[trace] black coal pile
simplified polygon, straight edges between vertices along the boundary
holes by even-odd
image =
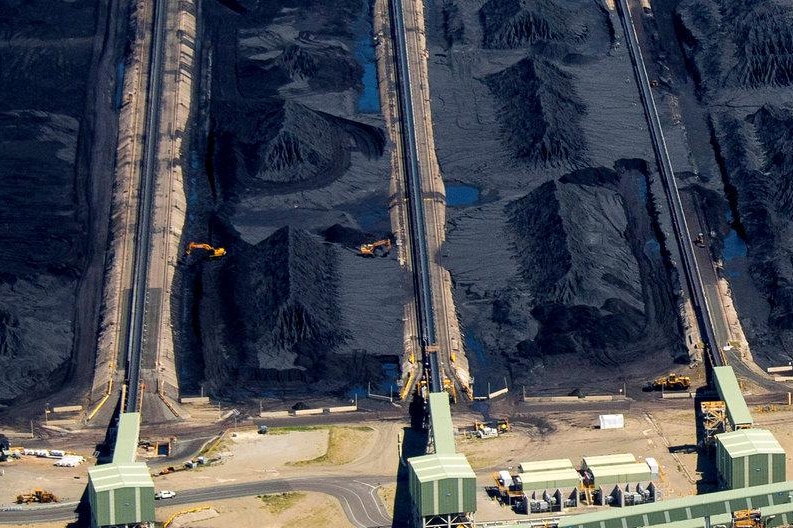
[[[709,91],[726,87],[741,88],[783,87],[793,85],[793,8],[790,3],[776,0],[684,0],[678,8],[678,28],[681,39],[695,68],[695,76],[703,88]]]
[[[244,383],[250,380],[316,382],[321,374],[340,365],[332,361],[337,347],[345,343],[338,303],[338,260],[333,247],[323,244],[321,238],[285,227],[255,246],[239,244],[233,248],[233,255],[224,262],[217,285],[218,300],[231,308],[221,312],[221,321],[215,321],[216,313],[211,308],[202,316],[204,326],[218,325],[225,330],[219,348],[224,353],[209,355],[205,358],[206,366],[221,393],[226,384],[236,380]]]
[[[81,127],[92,55],[96,1],[60,2],[32,1],[28,2],[4,2],[0,19],[0,167],[0,307],[0,402],[5,403],[47,394],[57,390],[70,374],[73,345],[76,289],[85,264],[88,205],[85,201],[86,185],[85,149],[88,138]],[[90,373],[92,364],[79,365]]]
[[[769,322],[776,331],[793,329],[793,270],[790,265],[793,254],[793,237],[789,227],[793,219],[793,187],[790,176],[793,166],[793,110],[765,106],[742,121],[730,115],[720,115],[716,121],[717,141],[728,182],[737,227],[748,242],[752,277],[771,303]],[[746,140],[751,137],[757,137],[759,148]]]
[[[571,168],[585,166],[586,143],[580,128],[581,119],[585,117],[585,107],[578,97],[572,76],[549,61],[526,58],[505,70],[491,75],[484,80],[499,103],[498,114],[503,141],[518,159],[533,165],[542,164],[559,165]]]
[[[298,0],[287,7],[275,2],[218,2],[205,5],[206,42],[213,49],[211,101],[206,142],[206,183],[196,178],[196,193],[214,197],[196,205],[191,237],[204,237],[228,249],[228,257],[196,266],[194,303],[185,303],[185,319],[193,312],[194,333],[182,350],[202,349],[202,358],[183,358],[180,364],[201,366],[181,372],[188,391],[202,384],[229,397],[268,394],[273,389],[340,392],[396,378],[390,370],[402,348],[402,307],[407,297],[401,286],[403,278],[394,253],[368,260],[356,254],[359,245],[391,236],[388,213],[389,147],[377,106],[370,2],[358,0],[329,3],[316,0]]]
[[[516,339],[515,329],[535,328],[511,348],[504,348],[513,380],[527,382],[527,372],[537,372],[537,367],[553,367],[565,361],[579,361],[594,368],[616,368],[628,371],[639,366],[644,359],[640,347],[653,346],[674,349],[674,340],[662,337],[669,321],[674,319],[674,306],[657,241],[640,191],[646,183],[646,166],[643,162],[623,161],[614,170],[602,168],[580,170],[542,185],[524,197],[508,204],[506,232],[513,244],[518,266],[517,282],[500,292],[491,317],[501,330]],[[533,321],[528,328],[524,319],[529,312]]]
[[[523,0],[488,0],[479,11],[483,31],[484,45],[488,48],[517,48],[540,42],[571,42],[580,41],[586,38],[587,26],[574,16],[575,10],[561,2],[552,1],[538,2]]]
[[[384,131],[374,126],[327,114],[296,103],[278,100],[255,103],[231,104],[219,104],[216,111],[221,118],[215,124],[216,144],[215,165],[224,168],[220,173],[220,181],[224,191],[237,196],[258,192],[271,192],[284,193],[323,187],[338,179],[350,168],[352,152],[359,152],[368,157],[382,157],[385,141]]]

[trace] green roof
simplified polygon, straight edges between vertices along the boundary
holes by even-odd
[[[518,467],[520,473],[528,473],[540,471],[546,471],[568,469],[574,469],[572,462],[568,459],[554,459],[552,460],[546,460],[526,462],[521,462]]]
[[[135,462],[139,437],[140,413],[123,413],[120,415],[117,435],[112,462],[115,464],[127,464]]]
[[[464,454],[452,453],[454,454],[433,454],[410,458],[408,462],[412,468],[419,482],[430,482],[442,479],[470,478],[475,479],[476,477]]]
[[[668,526],[672,522],[676,522],[699,518],[705,515],[717,515],[748,508],[759,508],[764,511],[773,506],[789,508],[783,511],[793,511],[793,504],[791,500],[793,489],[793,481],[692,496],[633,506],[622,509],[611,509],[591,513],[560,517],[559,528],[569,528],[610,527],[618,524],[615,520],[647,516],[649,522],[638,522],[643,526],[663,525]],[[665,512],[670,514],[666,519]],[[656,523],[653,519],[660,519]]]
[[[785,454],[784,450],[770,431],[761,429],[743,429],[735,431],[716,435],[717,441],[728,454],[731,458],[735,458],[759,454]]]
[[[577,487],[581,480],[580,474],[570,466],[569,468],[541,471],[525,472],[518,475],[521,481],[524,490],[549,490],[558,488],[563,489]]]
[[[429,408],[431,419],[431,429],[433,441],[435,448],[435,453],[440,454],[451,454],[455,453],[455,445],[448,393],[444,392],[430,393],[429,398]]]
[[[112,490],[121,488],[138,487],[147,487],[154,488],[154,484],[146,463],[141,463],[119,464],[112,463],[89,468],[89,479],[91,484],[96,492]]]
[[[581,468],[584,469],[600,466],[607,466],[631,463],[635,463],[637,458],[632,454],[627,453],[625,454],[617,454],[594,456],[587,456],[583,457]]]
[[[713,371],[715,384],[720,397],[725,403],[729,420],[735,429],[739,426],[750,426],[754,423],[745,401],[732,367],[726,366],[722,367],[714,367]]]
[[[595,485],[604,484],[641,482],[652,480],[652,475],[649,466],[643,462],[635,462],[633,463],[612,465],[608,466],[597,466],[588,468],[594,479]]]

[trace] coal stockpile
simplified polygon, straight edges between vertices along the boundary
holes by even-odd
[[[86,116],[89,89],[106,90],[114,78],[104,78],[90,89],[95,32],[104,30],[106,22],[98,19],[102,11],[95,0],[79,0],[75,2],[4,2],[0,23],[0,168],[0,257],[3,263],[0,272],[0,403],[9,404],[51,394],[76,375],[83,380],[90,380],[93,363],[93,346],[88,342],[82,357],[76,351],[77,313],[93,310],[81,302],[77,290],[86,267],[90,217],[99,213],[88,198],[92,116]],[[95,325],[87,332],[95,336]]]
[[[297,103],[275,100],[251,104],[218,105],[217,112],[223,118],[215,124],[216,144],[215,165],[225,168],[218,176],[224,191],[232,195],[246,195],[250,192],[263,192],[283,193],[324,187],[341,177],[350,167],[352,152],[362,153],[368,157],[382,157],[385,141],[384,131],[374,126],[334,116]]]
[[[213,51],[211,100],[205,144],[206,178],[195,178],[194,221],[187,227],[192,237],[203,237],[229,250],[222,260],[190,262],[194,297],[183,315],[193,329],[185,350],[201,349],[201,357],[181,359],[183,386],[190,390],[202,385],[227,397],[279,394],[283,392],[348,394],[351,389],[393,383],[402,346],[402,307],[408,298],[395,254],[384,251],[371,260],[359,256],[357,246],[391,236],[388,213],[389,149],[377,96],[370,3],[365,1],[334,3],[298,1],[285,10],[271,2],[210,2],[205,12],[205,45]]]
[[[572,10],[565,6],[563,2],[530,2],[518,0],[488,0],[479,11],[483,31],[484,45],[489,48],[517,48],[538,42],[578,40],[585,36],[586,26],[575,23]]]
[[[498,114],[503,140],[517,158],[531,164],[547,164],[580,167],[586,164],[585,154],[586,150],[585,140],[579,126],[586,113],[585,108],[577,95],[573,78],[550,62],[542,60],[533,60],[526,58],[505,70],[487,77],[485,81],[499,102]]]
[[[790,150],[793,139],[793,114],[790,110],[764,106],[750,116],[747,120],[741,121],[730,115],[724,114],[717,117],[715,123],[716,135],[725,172],[739,232],[748,241],[751,276],[767,297],[771,307],[767,321],[776,332],[792,330],[793,325],[793,274],[790,269],[790,261],[793,250],[791,239],[787,234],[793,215],[793,192],[789,178],[792,160]],[[755,136],[759,141],[760,149],[746,140]],[[757,159],[765,160],[758,165]]]
[[[742,88],[784,87],[793,84],[793,10],[789,3],[775,0],[707,0],[703,2],[685,0],[678,8],[678,23],[681,39],[687,49],[690,60],[695,66],[695,75],[700,81],[703,88],[711,90],[725,87]]]
[[[671,268],[658,212],[664,196],[656,193],[653,157],[628,54],[620,41],[619,19],[596,2],[489,0],[483,4],[445,1],[434,16],[435,26],[428,29],[436,148],[453,207],[448,213],[448,237],[441,256],[453,279],[455,302],[463,328],[467,356],[480,393],[503,384],[505,376],[512,386],[524,385],[527,392],[566,394],[574,387],[586,391],[606,390],[616,380],[643,384],[647,373],[672,368],[673,363],[687,361],[674,293],[680,283]],[[470,200],[457,203],[458,189],[475,190]]]
[[[480,321],[481,329],[477,337],[486,349],[501,351],[514,382],[538,384],[533,379],[540,371],[549,373],[569,361],[577,361],[590,366],[593,375],[599,369],[616,368],[628,372],[642,365],[644,347],[653,346],[674,350],[677,333],[664,337],[667,323],[674,318],[674,304],[658,242],[642,196],[647,165],[638,161],[620,161],[615,170],[602,168],[580,170],[563,176],[560,180],[545,183],[527,195],[505,205],[507,222],[503,231],[511,242],[517,261],[517,273],[496,292],[490,320]],[[577,382],[560,375],[567,382]]]

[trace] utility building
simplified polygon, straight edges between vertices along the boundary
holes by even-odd
[[[471,526],[471,519],[476,509],[476,477],[463,454],[432,454],[409,459],[409,488],[414,510],[414,516],[422,521],[421,527],[426,528],[440,526],[444,527]]]
[[[122,413],[120,418],[112,463],[89,468],[88,494],[91,511],[91,528],[135,525],[154,522],[154,484],[145,463],[135,461],[139,437],[140,413]]]
[[[716,435],[716,462],[719,481],[722,486],[727,489],[735,489],[784,482],[786,478],[786,455],[784,450],[769,430],[757,429],[743,429],[735,431]]]

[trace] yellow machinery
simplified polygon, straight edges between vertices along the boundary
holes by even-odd
[[[764,528],[765,524],[762,519],[761,511],[757,509],[745,509],[733,512],[732,517],[732,528]]]
[[[226,252],[225,248],[215,248],[208,244],[204,243],[200,243],[190,242],[187,247],[186,252],[189,256],[194,249],[201,249],[206,250],[209,254],[209,258],[219,258],[225,256]]]
[[[35,489],[30,493],[22,494],[17,496],[16,502],[19,504],[38,503],[45,503],[58,502],[57,497],[51,492],[40,489]]]
[[[690,388],[691,384],[690,376],[680,376],[674,373],[672,373],[667,376],[656,379],[652,384],[652,389],[657,390],[686,390]]]
[[[382,256],[387,256],[390,252],[392,248],[392,244],[390,239],[383,239],[372,243],[360,245],[358,249],[360,255],[367,257],[374,257],[376,252],[377,248],[383,248],[384,252],[383,252]]]
[[[475,431],[484,431],[488,429],[492,430],[496,430],[499,435],[506,433],[511,431],[511,424],[507,418],[499,418],[486,423],[484,422],[475,421],[474,424]]]

